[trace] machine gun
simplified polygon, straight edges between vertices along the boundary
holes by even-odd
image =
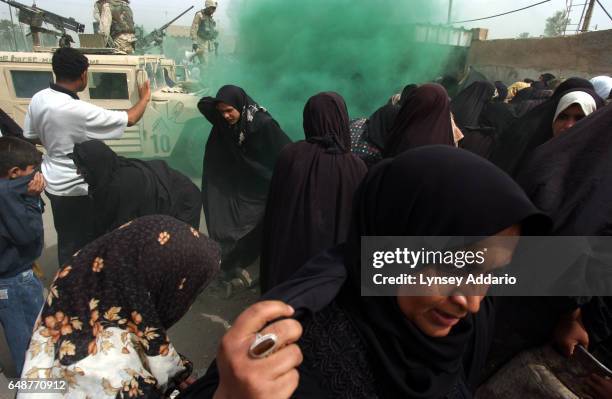
[[[136,48],[140,51],[144,52],[152,47],[157,46],[162,47],[165,35],[165,30],[171,25],[195,7],[193,5],[175,18],[161,27],[153,31],[147,35],[138,39],[136,44]]]
[[[53,13],[37,7],[36,5],[28,6],[13,0],[0,0],[2,2],[19,10],[19,22],[30,26],[32,36],[35,48],[41,46],[40,33],[45,33],[54,35],[60,38],[59,43],[59,47],[69,47],[74,41],[70,35],[65,32],[68,30],[78,33],[83,33],[85,30],[85,25],[78,22],[73,18],[66,18],[57,14]],[[43,23],[51,25],[59,31],[50,30],[42,27]]]

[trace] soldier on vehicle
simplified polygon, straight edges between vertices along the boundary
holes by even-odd
[[[103,7],[105,0],[97,0],[94,2],[93,19],[94,17],[93,30],[96,35],[100,32],[100,24]]]
[[[135,29],[133,14],[129,4],[129,0],[97,0],[94,9],[94,19],[97,12],[99,12],[99,33],[103,34],[108,40],[112,47],[120,51],[130,54],[134,53],[136,40]]]
[[[218,45],[217,38],[219,33],[216,27],[216,22],[213,17],[217,7],[217,0],[205,0],[204,9],[196,13],[191,30],[191,37],[193,41],[193,50],[196,51],[201,65],[200,69],[201,73],[205,72],[203,67],[208,63],[212,52],[216,52]]]

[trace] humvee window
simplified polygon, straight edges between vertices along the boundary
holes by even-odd
[[[127,76],[125,73],[103,73],[93,72],[91,75],[91,79],[89,83],[89,89],[90,99],[94,100],[129,99],[129,94]]]
[[[19,98],[32,98],[37,92],[47,88],[53,81],[53,76],[52,72],[46,71],[20,71],[12,70],[11,75],[16,97]]]
[[[188,80],[188,76],[186,68],[183,66],[177,66],[175,70],[176,72],[177,83],[178,82],[184,82]]]

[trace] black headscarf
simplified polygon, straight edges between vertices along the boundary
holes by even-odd
[[[510,104],[514,114],[519,118],[523,116],[532,109],[545,102],[552,97],[553,94],[552,90],[538,90],[531,87],[519,91],[515,97],[510,102]]]
[[[499,81],[495,81],[494,84],[498,94],[496,98],[495,99],[496,102],[503,102],[507,99],[508,93],[508,89],[506,85],[503,82]]]
[[[503,131],[509,127],[517,118],[511,105],[503,102],[492,101],[485,105],[482,111],[476,128],[463,128],[464,139],[459,142],[460,147],[481,156],[486,159],[490,158],[496,142]]]
[[[261,262],[261,285],[264,292],[286,280],[313,256],[346,240],[350,222],[354,193],[367,171],[365,164],[349,151],[330,150],[344,145],[348,139],[348,113],[343,98],[335,93],[321,93],[309,99],[304,110],[304,128],[307,141],[288,145],[280,154],[273,176],[266,211]]]
[[[545,84],[548,86],[548,83],[553,80],[556,79],[555,75],[554,75],[550,73],[546,73],[542,74],[541,77],[540,77],[544,83]]]
[[[457,125],[462,131],[467,128],[477,128],[480,116],[485,105],[491,101],[495,92],[495,86],[488,82],[479,81],[473,83],[454,97],[451,103],[451,108]]]
[[[390,104],[386,104],[380,108],[373,114],[369,118],[365,126],[365,133],[368,140],[380,149],[384,149],[389,136],[390,131],[394,123],[400,108],[398,105]]]
[[[89,187],[89,194],[93,198],[96,223],[96,236],[100,236],[135,218],[150,215],[165,215],[172,216],[197,228],[199,224],[200,209],[198,188],[186,177],[171,168],[162,160],[146,161],[125,158],[117,155],[111,148],[102,141],[93,140],[75,144],[74,151],[71,156]]]
[[[261,242],[261,222],[263,218],[269,186],[276,160],[282,149],[291,142],[275,120],[240,88],[235,86],[223,86],[215,97],[205,97],[198,104],[200,111],[213,125],[205,150],[202,183],[202,196],[207,225],[211,237],[222,246],[224,265],[228,267],[243,267],[255,260],[259,253]],[[215,106],[222,102],[228,104],[240,112],[240,121],[232,127],[222,117]]]
[[[419,85],[411,84],[406,86],[405,86],[401,94],[399,104],[394,104],[390,103],[386,104],[380,108],[369,117],[365,129],[365,134],[369,142],[377,146],[381,151],[384,150],[391,129],[402,105],[409,99],[412,92],[418,88]]]
[[[347,244],[313,259],[289,281],[270,292],[266,297],[284,300],[300,312],[317,312],[335,300],[346,310],[367,348],[379,392],[382,398],[442,398],[453,388],[464,372],[468,380],[477,379],[486,355],[492,303],[486,298],[479,313],[466,317],[445,338],[431,338],[425,335],[401,313],[395,298],[361,296],[361,236],[491,236],[515,224],[534,225],[548,221],[532,204],[517,184],[490,163],[468,152],[444,146],[429,146],[408,151],[394,158],[383,161],[371,170],[357,193],[353,221]]]
[[[344,100],[339,94],[331,92],[319,94],[310,98],[306,104],[303,114],[303,127],[306,140],[311,143],[318,143],[330,152],[344,153],[349,152],[351,147],[351,142],[348,111]]]
[[[102,389],[119,394],[125,387],[131,397],[142,398],[161,397],[170,392],[191,373],[192,365],[179,355],[166,332],[184,316],[197,297],[219,270],[220,252],[217,245],[193,228],[172,218],[163,216],[152,216],[136,220],[86,246],[58,271],[35,329],[26,359],[24,375],[43,377],[43,372],[49,369],[54,376],[64,376],[71,392],[86,396]]]
[[[23,129],[5,112],[0,108],[0,131],[3,136],[8,136],[12,137],[23,138]]]
[[[582,79],[574,78],[568,80],[558,88],[550,99],[534,108],[516,121],[505,131],[501,134],[491,157],[493,162],[509,174],[516,176],[523,164],[531,154],[535,148],[550,140],[553,136],[552,126],[555,113],[558,105],[563,96],[574,91],[583,91],[592,96],[598,107],[604,106],[604,101],[592,89],[592,83]]]
[[[562,97],[566,93],[575,89],[589,89],[594,91],[594,87],[592,83],[588,80],[583,78],[574,77],[566,80],[560,84],[554,92],[553,97]]]
[[[408,84],[410,85],[406,85],[402,91],[400,98],[399,104],[400,106],[404,104],[409,97],[410,99],[410,94],[419,87],[418,85],[414,84]]]
[[[450,114],[449,99],[446,90],[438,84],[425,84],[410,92],[403,103],[390,132],[383,154],[386,158],[395,156],[413,148],[429,145],[444,144],[454,147],[454,142]]]

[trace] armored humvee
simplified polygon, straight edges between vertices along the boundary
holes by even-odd
[[[180,161],[178,167],[187,173],[195,175],[201,167],[206,122],[197,109],[197,102],[205,94],[205,90],[188,92],[186,83],[179,81],[185,78],[186,72],[172,60],[158,55],[89,54],[86,49],[81,49],[90,61],[88,89],[78,94],[81,99],[107,109],[127,110],[138,101],[138,81],[148,77],[151,83],[152,98],[143,118],[137,125],[128,128],[121,139],[107,142],[119,155],[148,159],[154,158],[162,159],[171,157]],[[35,93],[47,87],[54,78],[51,64],[52,50],[43,50],[29,53],[19,52],[0,52],[0,107],[22,127],[30,100]]]

